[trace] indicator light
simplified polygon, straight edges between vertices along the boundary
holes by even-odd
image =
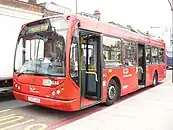
[[[52,96],[55,96],[55,91],[53,91],[52,94]]]

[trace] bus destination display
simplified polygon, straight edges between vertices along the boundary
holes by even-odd
[[[38,25],[29,27],[27,33],[33,33],[38,32],[47,31],[49,26],[48,24],[42,24]]]

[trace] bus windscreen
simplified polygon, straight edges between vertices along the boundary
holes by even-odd
[[[23,29],[20,34],[18,41],[16,52],[15,62],[15,66],[14,70],[16,73],[23,74],[51,75],[58,76],[65,76],[65,54],[66,40],[68,28],[68,26],[65,20],[61,18],[53,18],[51,19],[41,20],[27,24]]]

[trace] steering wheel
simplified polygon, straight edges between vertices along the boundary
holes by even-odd
[[[39,61],[43,61],[45,59],[43,58],[39,58]]]

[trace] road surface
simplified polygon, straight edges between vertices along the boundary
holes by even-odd
[[[0,95],[0,130],[35,130],[50,129],[54,129],[54,128],[76,120],[83,117],[105,108],[107,108],[106,107],[102,105],[98,105],[85,110],[84,110],[77,112],[64,112],[47,108],[42,107],[38,106],[28,103],[26,103],[22,101],[18,101],[14,99],[13,95],[9,95],[5,96],[6,95]],[[121,102],[121,100],[126,100],[126,98],[129,98],[149,89],[150,88],[147,88],[131,94],[122,98],[119,102]],[[162,82],[164,83],[171,80],[171,74],[172,76],[171,70],[167,70],[167,78]]]

